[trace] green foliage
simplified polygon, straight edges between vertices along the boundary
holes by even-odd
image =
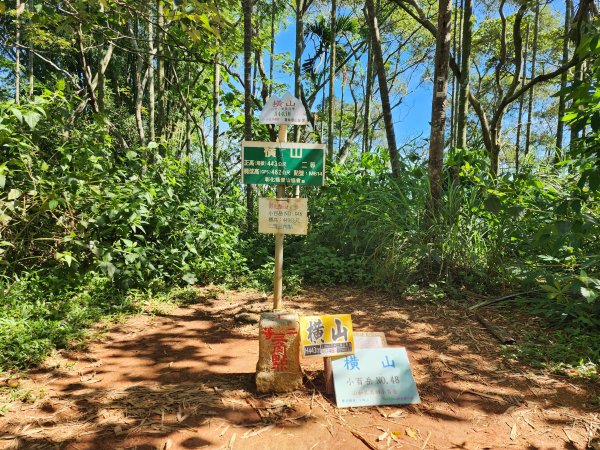
[[[0,141],[2,153],[0,211],[0,257],[6,274],[14,274],[33,265],[49,267],[61,265],[74,270],[95,270],[116,281],[123,287],[132,287],[158,277],[175,284],[226,280],[243,269],[244,259],[237,250],[239,225],[243,219],[243,207],[238,200],[239,192],[235,190],[215,201],[199,168],[171,156],[157,157],[149,164],[147,158],[156,147],[120,152],[114,148],[103,123],[88,123],[82,131],[74,131],[67,136],[57,133],[56,129],[66,129],[71,109],[59,92],[55,94],[47,93],[30,104],[19,106],[9,103],[0,105]],[[37,114],[34,128],[25,120],[26,114]],[[52,121],[42,119],[45,115],[53,117]]]
[[[90,275],[77,280],[68,281],[64,274],[47,271],[41,271],[30,273],[12,284],[0,303],[0,371],[12,368],[23,368],[39,363],[54,347],[64,347],[82,337],[87,327],[106,315],[117,315],[134,311],[134,307],[129,299],[116,289],[114,284],[108,278]]]
[[[597,380],[600,366],[600,335],[581,328],[563,328],[545,333],[536,332],[532,333],[527,333],[517,345],[503,348],[504,357],[517,359],[533,366],[567,374]]]

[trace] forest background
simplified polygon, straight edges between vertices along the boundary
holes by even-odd
[[[285,289],[290,296],[305,283],[320,285],[356,284],[426,301],[445,302],[518,293],[510,307],[543,318],[544,331],[534,330],[517,346],[506,349],[506,356],[570,375],[597,378],[600,359],[600,36],[598,4],[593,0],[570,1],[450,0],[282,1],[15,0],[0,3],[0,371],[25,368],[40,362],[52,349],[74,344],[97,319],[139,311],[156,302],[184,301],[188,285],[214,283],[271,290],[273,268],[273,236],[256,233],[256,197],[275,195],[268,186],[240,185],[240,140],[275,140],[276,129],[258,124],[258,113],[268,98],[290,90],[305,106],[310,124],[290,130],[293,141],[327,143],[327,182],[324,188],[289,189],[288,195],[308,196],[311,226],[308,236],[286,238]]]

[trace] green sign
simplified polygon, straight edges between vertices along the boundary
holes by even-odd
[[[325,144],[305,144],[282,142],[263,142],[243,141],[242,146],[242,183],[249,184],[290,185],[323,186],[325,181]]]

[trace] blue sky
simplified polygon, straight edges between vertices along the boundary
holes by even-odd
[[[429,138],[429,123],[431,115],[432,84],[426,82],[417,87],[419,79],[416,75],[409,85],[409,93],[400,105],[394,109],[393,114],[397,142],[399,146],[421,135],[421,138]],[[288,52],[293,57],[295,50],[295,22],[290,19],[288,26],[276,36],[275,53],[283,53]],[[293,94],[293,85],[294,79],[293,74],[287,74],[276,70],[274,77],[276,82],[284,83],[288,86],[288,90]],[[309,41],[304,52],[303,60],[312,54],[313,50]],[[336,84],[336,97],[339,98],[341,94],[341,83],[338,76]],[[351,98],[347,90],[345,94],[347,100]],[[268,57],[264,64],[269,65]],[[379,125],[383,128],[383,122]],[[322,98],[319,93],[318,99]]]

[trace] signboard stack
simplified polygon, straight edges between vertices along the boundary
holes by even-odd
[[[299,362],[299,349],[298,340],[299,320],[297,314],[285,313],[282,310],[283,247],[285,234],[307,235],[308,221],[307,199],[285,197],[285,186],[323,186],[325,179],[325,146],[320,144],[287,143],[287,125],[305,125],[307,121],[306,112],[301,102],[287,92],[282,98],[270,97],[261,113],[260,123],[279,125],[278,142],[265,142],[243,141],[242,146],[242,184],[263,184],[276,186],[276,198],[259,198],[259,232],[275,234],[274,298],[273,313],[262,314],[259,324],[259,359],[257,366],[256,383],[259,392],[285,392],[293,390],[301,385],[302,377]],[[294,329],[296,338],[291,338]]]

